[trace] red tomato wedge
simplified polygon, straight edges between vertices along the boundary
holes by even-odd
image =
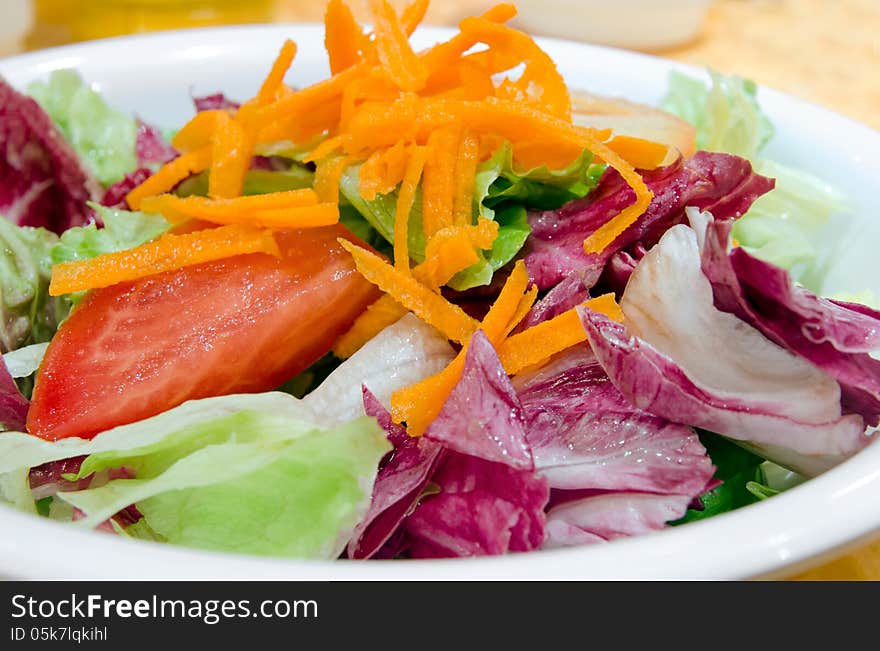
[[[263,254],[244,255],[163,273],[91,292],[62,325],[47,350],[38,375],[26,424],[29,432],[51,441],[73,436],[88,438],[109,428],[147,418],[192,399],[237,393],[273,390],[321,357],[380,293],[356,271],[352,257],[337,243],[337,237],[355,238],[341,226],[281,232],[276,235],[282,259]]]

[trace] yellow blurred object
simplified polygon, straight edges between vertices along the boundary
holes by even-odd
[[[274,22],[277,0],[152,0],[34,0],[34,26],[26,41],[28,49],[36,49],[76,41],[88,40],[133,33],[219,25]]]

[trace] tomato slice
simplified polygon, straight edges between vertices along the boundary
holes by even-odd
[[[49,441],[74,436],[89,438],[106,429],[152,416],[191,399],[230,394],[273,390],[320,358],[379,294],[356,270],[350,255],[337,243],[337,237],[355,238],[339,226],[277,233],[282,259],[263,254],[244,255],[156,275],[90,292],[59,329],[48,348],[37,377],[27,423],[28,431]]]

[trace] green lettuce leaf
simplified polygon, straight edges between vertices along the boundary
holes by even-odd
[[[160,215],[128,211],[104,207],[94,203],[89,204],[96,211],[103,222],[103,228],[98,228],[95,224],[67,229],[61,236],[60,240],[51,250],[51,260],[53,264],[88,259],[101,255],[133,248],[154,239],[166,231],[171,225]]]
[[[541,167],[523,172],[514,170],[511,147],[506,143],[491,158],[480,165],[475,176],[474,215],[497,221],[499,225],[499,234],[491,250],[481,252],[479,261],[457,274],[448,284],[451,288],[461,291],[490,283],[495,272],[513,259],[525,243],[530,232],[526,213],[528,209],[548,210],[560,207],[570,200],[586,196],[596,185],[605,166],[592,164],[592,154],[586,150],[575,162],[563,169],[557,170]],[[358,188],[358,166],[351,166],[342,176],[340,187],[341,194],[366,220],[387,243],[392,242],[397,192],[377,196],[374,200],[368,201],[361,197]],[[425,237],[422,223],[421,192],[418,188],[409,218],[408,241],[410,257],[418,263],[425,259]]]
[[[711,84],[707,86],[702,81],[677,72],[670,73],[668,93],[662,102],[663,108],[694,125],[697,130],[697,149],[730,153],[754,160],[774,134],[773,125],[762,111],[757,101],[757,87],[754,82],[734,75],[727,76],[710,70]]]
[[[757,199],[746,214],[734,223],[732,234],[746,250],[760,258],[790,271],[797,280],[814,292],[820,292],[824,273],[819,253],[826,245],[821,238],[824,229],[834,214],[851,213],[852,209],[845,197],[830,185],[808,173],[767,160],[755,162],[755,168],[759,173],[776,179],[776,186],[774,190]]]
[[[697,131],[697,145],[699,149],[735,154],[750,159],[758,173],[777,179],[775,189],[759,198],[745,215],[734,224],[732,234],[746,250],[760,258],[790,271],[794,278],[813,291],[819,292],[826,270],[818,252],[828,246],[821,240],[823,230],[833,215],[851,211],[846,198],[822,180],[803,171],[760,158],[761,152],[774,133],[773,125],[759,106],[755,83],[735,76],[726,76],[710,70],[711,85],[674,71],[670,76],[668,93],[662,103],[663,108],[693,124]]]
[[[51,338],[60,323],[68,315],[71,305],[65,297],[49,297],[48,288],[51,275],[51,251],[58,242],[58,236],[44,228],[19,227],[0,215],[0,352],[5,353],[31,344],[46,342]]]
[[[134,119],[110,107],[99,94],[91,89],[74,70],[67,69],[52,72],[47,82],[34,82],[28,89],[29,94],[38,102],[54,121],[66,139],[99,181],[105,185],[110,185],[119,181],[127,174],[135,170],[138,164],[136,151],[137,124]]]
[[[0,433],[0,476],[59,459],[88,454],[76,478],[106,469],[125,467],[135,474],[135,479],[114,479],[99,487],[61,494],[57,497],[87,515],[76,525],[93,527],[133,503],[144,516],[144,523],[125,531],[129,535],[200,548],[257,554],[315,558],[336,558],[368,506],[379,461],[391,448],[382,430],[372,418],[364,417],[336,426],[321,426],[321,417],[290,395],[279,393],[228,396],[191,401],[149,419],[103,432],[90,441],[71,439],[49,442],[21,433]]]
[[[534,210],[554,210],[572,200],[584,197],[595,187],[604,170],[604,165],[592,164],[593,154],[586,150],[566,168],[555,170],[542,166],[526,171],[515,171],[513,164],[512,148],[507,142],[491,158],[480,165],[476,177],[475,204],[481,216],[493,219],[494,208],[506,204],[515,203]]]
[[[29,483],[29,468],[20,468],[9,472],[0,473],[0,502],[4,502],[19,510],[26,512],[33,513],[37,513],[37,507],[31,494]]]
[[[39,367],[48,347],[48,342],[44,342],[37,344],[32,344],[3,354],[3,360],[10,374],[14,378],[26,378],[35,372]]]

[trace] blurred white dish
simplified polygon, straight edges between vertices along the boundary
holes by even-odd
[[[657,50],[684,44],[696,38],[703,26],[711,0],[517,0],[519,13],[515,22],[519,27],[536,34],[625,48],[643,50]]]
[[[122,539],[109,534],[88,532],[0,507],[0,576],[41,578],[130,579],[440,579],[602,579],[737,578],[772,575],[880,532],[880,447],[876,443],[828,473],[759,504],[710,519],[650,535],[600,545],[483,559],[437,561],[313,562],[219,554]],[[179,32],[107,40],[38,52],[0,61],[0,74],[20,88],[58,68],[75,67],[115,105],[155,124],[179,125],[193,114],[189,91],[199,94],[223,90],[234,98],[252,97],[284,38],[293,38],[300,46],[291,81],[300,85],[327,76],[322,27],[315,25],[280,25]],[[855,213],[848,224],[834,223],[829,230],[848,227],[859,235],[828,276],[826,291],[871,289],[880,294],[880,277],[876,272],[876,246],[880,239],[880,220],[875,219],[877,182],[880,177],[880,133],[816,106],[762,88],[760,99],[778,129],[767,156],[805,169],[837,186],[851,198]],[[673,69],[702,74],[692,68],[648,56],[563,41],[540,40],[572,87],[656,104],[665,92],[668,72]],[[426,29],[416,34],[416,43],[423,46],[450,35],[448,30]]]

